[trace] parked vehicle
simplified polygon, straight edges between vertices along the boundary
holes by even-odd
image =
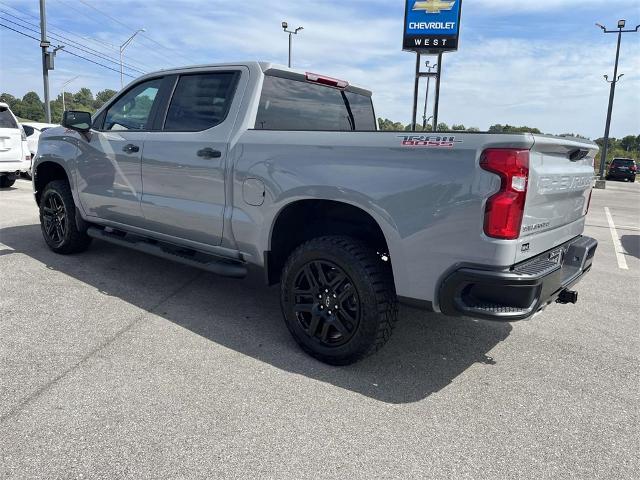
[[[370,92],[341,80],[258,62],[193,67],[152,73],[133,82],[92,117],[84,112],[66,112],[62,127],[43,132],[34,166],[34,193],[39,207],[44,240],[53,251],[67,254],[83,251],[95,238],[231,277],[244,277],[250,264],[264,268],[267,283],[281,285],[281,303],[285,324],[301,348],[321,361],[341,365],[353,363],[380,349],[389,338],[398,317],[398,301],[450,315],[504,321],[527,319],[553,302],[576,303],[573,287],[590,268],[598,242],[582,235],[591,192],[596,145],[588,141],[527,134],[494,134],[378,132]]]
[[[621,179],[626,181],[635,182],[637,171],[637,166],[635,161],[631,159],[621,158],[614,158],[609,166],[606,176],[606,180]]]
[[[32,156],[36,156],[39,138],[42,132],[50,128],[60,126],[55,124],[36,122],[23,122],[21,124],[25,132],[27,139],[29,151],[31,152]]]
[[[0,188],[6,188],[10,187],[14,184],[17,177],[23,172],[29,172],[31,165],[31,155],[28,151],[26,137],[16,118],[6,103],[0,103]]]

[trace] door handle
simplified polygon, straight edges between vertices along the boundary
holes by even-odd
[[[196,153],[200,157],[208,159],[217,158],[221,158],[222,154],[220,151],[212,149],[213,148],[203,148]]]
[[[139,146],[132,144],[128,144],[124,146],[122,150],[126,153],[135,153],[139,152],[140,148]]]

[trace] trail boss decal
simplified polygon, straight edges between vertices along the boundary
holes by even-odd
[[[408,147],[419,147],[452,148],[457,143],[463,143],[463,140],[457,140],[455,136],[429,135],[401,135],[397,137],[402,139],[401,145]]]

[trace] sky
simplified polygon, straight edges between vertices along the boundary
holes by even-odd
[[[291,27],[304,26],[304,30],[294,38],[294,68],[337,77],[372,90],[378,116],[409,124],[411,116],[415,54],[402,51],[404,0],[146,0],[46,0],[49,32],[59,37],[51,43],[68,45],[56,58],[56,68],[50,75],[52,98],[59,94],[63,83],[80,74],[68,87],[72,92],[86,85],[95,93],[105,88],[120,89],[118,48],[137,28],[147,29],[125,50],[125,62],[137,70],[127,69],[127,82],[144,72],[185,65],[248,60],[261,60],[287,64],[288,39],[279,25],[286,19]],[[460,49],[444,55],[440,115],[440,121],[485,129],[496,123],[536,127],[547,133],[577,133],[593,138],[603,137],[609,91],[603,75],[612,77],[617,35],[603,33],[594,23],[598,22],[614,29],[619,19],[626,19],[628,28],[640,24],[640,0],[463,0]],[[31,89],[42,95],[41,53],[38,42],[0,26],[0,90],[19,97]],[[640,135],[640,33],[624,35],[619,73],[625,73],[617,88],[611,136]],[[38,38],[38,0],[0,0],[0,23]],[[114,69],[107,69],[71,55],[75,53]],[[424,82],[419,95],[424,102]],[[72,47],[80,43],[85,52]],[[103,59],[91,54],[99,51]]]

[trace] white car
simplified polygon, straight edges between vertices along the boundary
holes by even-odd
[[[24,122],[21,124],[25,132],[27,139],[28,146],[32,156],[35,156],[37,152],[38,143],[41,133],[50,128],[60,126],[55,124],[35,122]]]
[[[22,173],[30,173],[32,156],[28,148],[27,138],[24,131],[6,103],[0,103],[0,188],[7,188],[13,185],[17,177]]]

